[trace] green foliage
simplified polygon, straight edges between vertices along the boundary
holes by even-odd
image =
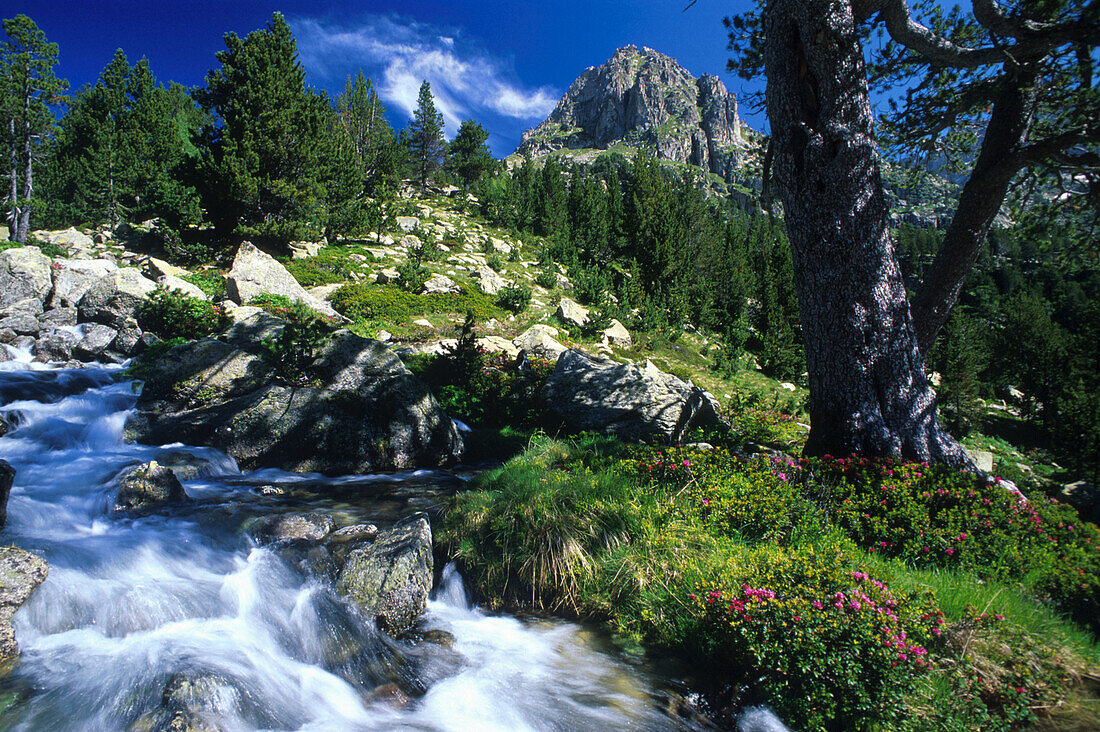
[[[67,82],[56,77],[54,68],[58,62],[58,45],[48,42],[42,30],[25,14],[2,20],[6,38],[0,45],[0,116],[5,122],[0,133],[8,153],[5,162],[10,179],[5,189],[4,216],[10,223],[10,238],[14,241],[25,242],[30,231],[32,210],[42,207],[35,202],[33,175],[36,164],[42,157],[43,143],[54,122],[53,109],[62,101],[61,94],[68,86]]]
[[[396,267],[398,273],[397,286],[407,292],[412,293],[420,289],[431,276],[430,271],[421,265],[419,258],[414,257],[410,257]]]
[[[538,391],[554,366],[551,362],[538,359],[528,359],[528,367],[521,371],[518,364],[503,354],[487,354],[477,345],[475,328],[476,320],[472,313],[468,313],[463,325],[459,327],[458,343],[450,352],[439,356],[425,356],[410,362],[409,367],[429,385],[447,412],[478,428],[529,428],[541,423],[543,416],[543,408],[537,397]]]
[[[943,469],[885,463],[737,458],[724,448],[628,448],[605,439],[585,437],[571,444],[536,437],[526,453],[481,478],[474,489],[457,495],[439,534],[488,604],[548,609],[604,619],[630,640],[680,654],[722,684],[742,685],[742,700],[767,702],[794,729],[818,730],[920,729],[919,720],[934,720],[940,729],[1010,729],[1034,719],[1031,707],[1063,703],[1072,662],[1055,632],[1034,623],[1060,623],[1032,601],[996,583],[998,576],[1051,596],[1049,578],[1032,570],[1063,550],[1076,554],[1053,561],[1058,567],[1082,567],[1095,579],[1098,553],[1096,527],[1085,528],[1060,507],[1024,504],[998,485],[980,485],[975,476]],[[1045,532],[1056,531],[1058,544],[1035,542],[1018,533],[1002,541],[995,534],[1018,531],[1006,521],[1022,518],[1034,533],[1037,515]],[[945,546],[932,561],[919,542]],[[998,568],[1026,554],[1032,558],[1002,574]],[[986,527],[990,512],[999,512],[1000,528]],[[910,568],[920,562],[937,569],[934,575]],[[1077,617],[1094,623],[1095,607]],[[984,571],[984,584],[963,572]],[[972,598],[983,603],[977,611],[966,603]],[[897,483],[922,484],[912,492]],[[888,527],[883,535],[865,527]],[[894,501],[899,489],[910,499]],[[899,551],[900,542],[916,551]]]
[[[305,239],[318,240],[327,223],[327,211],[352,198],[362,187],[361,162],[324,96],[306,89],[294,39],[283,16],[276,13],[266,29],[253,32],[243,39],[232,33],[225,36],[226,49],[216,54],[221,66],[207,74],[206,86],[195,91],[196,99],[215,121],[204,132],[206,143],[198,169],[204,208],[219,232],[282,242]]]
[[[151,332],[164,339],[183,338],[193,340],[221,331],[227,325],[225,316],[220,307],[206,300],[192,297],[179,292],[158,286],[156,290],[149,294],[137,309],[137,317],[143,329]]]
[[[385,199],[389,197],[399,184],[399,171],[402,161],[396,137],[385,116],[385,109],[371,83],[360,70],[353,79],[349,76],[344,91],[336,98],[336,110],[341,125],[361,165],[362,177],[362,190],[369,196]],[[368,226],[374,226],[372,212],[363,209],[361,220],[351,211],[345,211],[346,220],[342,222],[341,231],[353,231],[359,221]],[[374,231],[380,231],[382,227],[376,227]]]
[[[437,293],[417,295],[397,287],[385,285],[356,284],[345,285],[329,299],[338,313],[359,322],[394,320],[403,320],[413,316],[435,313],[460,313],[472,311],[479,320],[485,320],[502,315],[501,311],[487,295],[471,288],[459,293]]]
[[[486,255],[486,265],[496,272],[500,272],[503,267],[503,263],[499,254],[494,251]]]
[[[331,246],[322,250],[315,256],[298,259],[292,259],[282,263],[288,272],[304,287],[308,287],[345,282],[351,279],[352,272],[359,271],[359,267],[349,256],[352,252],[341,247]]]
[[[549,266],[541,268],[535,278],[535,283],[544,288],[552,291],[557,285],[557,273],[551,261]]]
[[[467,189],[473,188],[482,177],[495,169],[497,165],[485,143],[489,133],[473,119],[463,121],[455,137],[449,145],[449,153],[447,161],[447,168],[454,173]]]
[[[408,128],[408,143],[414,169],[422,185],[426,185],[431,175],[442,167],[446,151],[446,144],[443,132],[444,123],[442,114],[438,112],[434,104],[429,82],[425,80],[419,89],[418,104]]]
[[[297,301],[284,308],[280,307],[277,314],[285,318],[286,324],[278,335],[265,339],[263,345],[265,356],[273,366],[281,379],[292,386],[306,386],[310,381],[310,370],[318,350],[324,345],[332,329],[323,317],[300,301]]]
[[[519,313],[526,309],[529,305],[533,295],[531,288],[524,285],[517,284],[507,286],[498,291],[496,301],[499,306],[504,309],[515,313]]]
[[[184,89],[178,85],[164,87],[157,82],[144,58],[132,67],[120,48],[95,82],[79,91],[60,123],[46,180],[50,197],[64,201],[69,219],[106,221],[115,226],[128,219],[139,220],[162,216],[174,237],[166,237],[171,249],[180,245],[175,229],[198,221],[200,213],[194,188],[186,183],[185,168],[197,152],[191,141],[204,119]]]
[[[205,293],[211,300],[219,299],[219,296],[224,294],[225,290],[224,276],[219,273],[204,272],[203,271],[185,274],[180,278],[197,287]]]

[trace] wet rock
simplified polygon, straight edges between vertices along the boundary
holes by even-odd
[[[17,336],[14,330],[6,328],[0,328],[0,344],[11,344]]]
[[[25,299],[31,299],[41,303],[47,299],[53,287],[53,279],[49,259],[37,247],[26,246],[8,249],[0,252],[0,307],[5,307]]]
[[[147,296],[156,290],[156,284],[143,276],[137,268],[128,267],[113,271],[95,281],[79,301],[78,309],[82,320],[120,328],[127,319],[134,316],[137,309]]]
[[[80,340],[76,335],[68,331],[55,331],[39,337],[34,346],[35,361],[44,363],[53,362],[66,362],[72,358],[72,350]]]
[[[0,667],[8,666],[19,653],[11,623],[13,615],[27,600],[46,577],[48,573],[48,564],[39,557],[14,546],[0,547]]]
[[[224,470],[212,460],[194,454],[183,450],[164,450],[156,454],[156,462],[170,469],[181,482],[221,474]]]
[[[339,542],[361,542],[372,541],[378,536],[378,528],[373,524],[357,524],[350,526],[344,527],[333,532],[329,537],[330,541]]]
[[[295,513],[262,517],[249,526],[249,533],[260,545],[290,541],[320,541],[331,533],[335,525],[331,516],[319,513]]]
[[[691,429],[720,425],[717,401],[706,391],[660,370],[648,360],[643,364],[618,364],[609,360],[596,358],[575,349],[563,353],[544,385],[542,395],[545,404],[573,430],[595,430],[629,439],[677,441]]]
[[[10,430],[10,426],[7,420],[3,414],[0,414],[0,438],[7,434]],[[3,352],[3,349],[0,349],[0,352]],[[0,527],[2,527],[1,523]]]
[[[32,349],[36,342],[34,337],[27,335],[18,335],[9,342],[9,345],[16,349],[25,350]]]
[[[398,635],[410,629],[424,609],[432,586],[433,572],[432,537],[427,516],[419,513],[401,521],[389,530],[381,533],[374,543],[358,547],[350,553],[338,577],[337,590],[358,606],[363,613],[375,620],[379,628],[393,635]]]
[[[219,341],[207,340],[178,346],[148,365],[139,358],[147,383],[126,428],[130,438],[153,445],[176,441],[216,447],[234,457],[242,469],[277,467],[289,470],[344,474],[449,464],[461,457],[464,442],[450,418],[444,413],[426,385],[413,375],[384,344],[343,331],[336,333],[319,354],[311,370],[320,386],[292,387],[275,383],[270,366],[260,357]]]
[[[555,361],[567,348],[556,340],[558,332],[556,328],[542,324],[536,324],[517,337],[512,341],[513,345],[520,350],[540,358],[544,358]]]
[[[69,327],[77,325],[78,319],[78,312],[76,308],[72,307],[53,307],[37,317],[40,325],[40,329],[48,331],[63,327]]]
[[[0,529],[6,524],[7,508],[7,503],[16,473],[15,469],[6,461],[0,458]],[[0,437],[7,432],[7,423],[0,419]]]
[[[34,313],[26,311],[12,313],[0,319],[0,328],[9,329],[20,335],[36,335],[40,329],[40,325],[38,319]]]
[[[162,709],[151,718],[151,732],[223,732],[224,728],[218,722],[218,718],[231,716],[240,703],[240,693],[223,679],[211,674],[176,674],[167,682],[162,700]]]
[[[95,360],[112,344],[118,335],[118,331],[108,326],[92,322],[84,327],[83,336],[73,348],[73,356],[81,360]]]
[[[129,318],[124,323],[117,336],[111,344],[111,349],[123,355],[128,356],[133,355],[143,350],[143,345],[142,338],[143,332],[135,319]]]
[[[188,500],[188,496],[179,480],[169,468],[161,465],[154,460],[127,468],[116,477],[118,487],[114,507],[114,511],[125,511],[152,508],[168,503]]]
[[[391,682],[377,687],[370,692],[366,697],[366,702],[374,704],[382,703],[397,708],[404,708],[410,705],[412,700],[396,683]]]

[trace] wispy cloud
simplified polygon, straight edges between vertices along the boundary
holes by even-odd
[[[464,41],[460,33],[405,19],[380,16],[364,16],[352,24],[300,18],[291,20],[303,64],[312,73],[324,78],[341,78],[361,67],[372,78],[383,100],[411,117],[416,105],[420,85],[424,79],[430,82],[436,106],[444,117],[448,136],[453,135],[462,120],[486,112],[519,120],[538,120],[549,114],[556,102],[557,94],[548,87],[528,88],[519,83],[503,61]]]

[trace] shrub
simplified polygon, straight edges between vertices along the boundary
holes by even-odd
[[[334,293],[330,300],[337,312],[357,322],[367,321],[404,320],[411,316],[435,313],[461,313],[472,311],[477,319],[484,320],[500,315],[501,311],[486,294],[471,288],[458,293],[438,293],[417,295],[389,285],[372,285],[356,283],[347,285]]]
[[[557,272],[551,267],[541,269],[535,278],[535,283],[546,289],[551,290],[557,286]]]
[[[226,323],[226,319],[220,307],[206,300],[192,297],[175,290],[170,290],[159,286],[147,296],[137,310],[137,317],[143,329],[152,332],[163,339],[184,338],[190,340],[200,338],[223,329]]]
[[[300,301],[295,301],[280,314],[286,319],[286,324],[278,335],[265,339],[262,344],[267,358],[274,366],[279,377],[287,383],[296,386],[304,386],[310,382],[309,370],[317,353],[329,336],[331,328],[324,318]]]
[[[856,458],[830,458],[800,461],[790,475],[825,508],[831,519],[862,547],[884,556],[900,558],[916,566],[971,570],[984,577],[1025,583],[1041,596],[1049,597],[1064,611],[1095,630],[1100,627],[1100,529],[1080,519],[1073,509],[1037,493],[1026,498],[995,481],[942,466]]]
[[[499,272],[503,267],[503,262],[499,254],[494,251],[486,255],[486,265],[496,272]]]
[[[193,272],[183,276],[180,278],[194,285],[203,291],[207,296],[213,300],[217,299],[225,293],[225,284],[223,275],[216,272]]]
[[[350,279],[351,274],[356,268],[344,251],[336,252],[326,250],[313,257],[309,257],[301,259],[292,259],[282,263],[288,272],[304,287],[308,287],[345,282]],[[330,250],[337,249],[330,246]]]
[[[420,289],[429,278],[431,274],[429,270],[421,265],[419,259],[410,257],[397,266],[398,277],[397,284],[401,289],[410,292],[414,292]]]
[[[497,305],[506,310],[516,313],[521,312],[528,307],[532,298],[532,292],[531,288],[526,286],[517,284],[508,286],[501,289],[497,294]]]

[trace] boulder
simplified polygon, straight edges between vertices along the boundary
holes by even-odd
[[[67,228],[69,229],[48,231],[42,230],[33,233],[40,240],[68,250],[86,251],[94,249],[94,243],[91,237],[84,233],[79,231],[74,227]]]
[[[40,303],[44,302],[50,294],[53,286],[53,277],[49,258],[44,255],[38,247],[25,246],[0,251],[0,307],[4,307],[25,299],[33,299]]]
[[[249,532],[256,542],[262,545],[279,542],[298,541],[320,541],[333,532],[335,524],[331,516],[319,513],[294,513],[262,517],[250,526]]]
[[[0,307],[0,318],[2,318],[21,313],[30,313],[37,316],[44,311],[45,307],[43,302],[35,298],[25,298],[3,307]]]
[[[156,283],[169,290],[172,290],[193,298],[204,300],[208,299],[206,293],[200,288],[193,284],[174,275],[169,274],[161,276]]]
[[[394,267],[380,269],[376,275],[376,284],[384,284],[393,283],[400,279],[400,275]]]
[[[77,344],[73,347],[72,352],[74,357],[81,360],[94,360],[104,352],[114,341],[118,335],[118,331],[108,326],[96,323],[84,325],[83,335]]]
[[[151,257],[146,260],[143,269],[143,273],[150,279],[154,281],[159,281],[164,277],[171,276],[177,278],[181,278],[190,273],[185,269],[174,266],[163,260]]]
[[[118,269],[117,265],[109,261],[100,259],[98,260],[58,260],[53,270],[53,292],[50,302],[55,307],[75,307],[95,282]]]
[[[16,470],[6,461],[0,458],[0,529],[6,524],[7,504],[11,489],[16,475]],[[7,429],[7,425],[5,421],[0,428],[0,435],[6,433]]]
[[[691,429],[721,425],[717,402],[708,392],[659,369],[648,360],[643,364],[621,364],[594,357],[575,349],[562,354],[543,387],[542,398],[549,409],[560,417],[569,428],[579,431],[590,430],[606,432],[626,439],[676,442]]]
[[[609,327],[603,331],[604,339],[608,345],[617,348],[623,348],[628,349],[632,347],[632,338],[628,330],[616,319],[612,319]]]
[[[411,231],[419,225],[419,219],[415,217],[400,216],[396,218],[396,224],[402,231],[407,232]]]
[[[53,307],[42,314],[38,316],[40,330],[48,332],[63,327],[69,327],[77,325],[78,319],[78,310],[74,307]]]
[[[115,479],[118,486],[117,493],[113,510],[117,512],[156,507],[167,503],[183,501],[189,499],[182,485],[170,468],[160,465],[155,460],[130,467],[121,472]]]
[[[490,335],[476,339],[477,346],[488,353],[493,353],[498,352],[506,354],[509,358],[514,358],[518,356],[520,351],[512,342],[503,337]]]
[[[570,298],[564,297],[560,300],[555,314],[565,323],[578,327],[582,327],[590,321],[589,310]]]
[[[310,371],[321,386],[289,387],[275,381],[269,365],[259,356],[222,342],[208,339],[176,347],[152,363],[137,362],[145,372],[146,384],[126,429],[130,438],[153,445],[177,441],[212,446],[232,456],[244,470],[267,467],[332,474],[362,473],[450,464],[462,456],[463,442],[451,419],[444,413],[426,385],[413,375],[382,343],[339,330],[319,354]]]
[[[555,339],[558,333],[557,329],[543,324],[537,324],[532,326],[519,336],[512,340],[513,345],[520,350],[537,357],[551,360],[555,360],[568,349]]]
[[[0,328],[5,329],[10,329],[18,335],[36,335],[39,331],[41,327],[38,319],[34,313],[26,311],[15,312],[0,319]]]
[[[0,547],[0,665],[7,666],[14,660],[18,653],[14,631],[11,621],[16,611],[27,601],[34,591],[45,579],[48,573],[48,564],[39,557],[14,546]]]
[[[58,330],[46,334],[39,337],[34,346],[35,361],[44,363],[53,362],[65,362],[71,360],[73,349],[80,340],[76,335],[69,331],[63,330]]]
[[[138,269],[129,267],[116,270],[96,280],[79,301],[78,307],[80,319],[120,328],[126,319],[134,316],[136,311],[148,295],[156,290],[156,284],[143,276]]]
[[[432,535],[427,515],[418,513],[401,521],[388,531],[380,533],[373,543],[359,547],[350,552],[337,580],[337,590],[349,599],[367,616],[375,620],[379,628],[393,635],[398,635],[410,629],[424,609],[432,587],[433,573]]]
[[[285,268],[271,256],[257,248],[250,242],[243,242],[236,253],[232,266],[226,277],[226,290],[228,298],[239,304],[246,305],[256,296],[265,293],[285,296],[292,301],[300,300],[309,306],[330,317],[338,315],[327,302],[311,297]]]
[[[981,450],[967,450],[970,457],[979,471],[986,473],[991,473],[993,469],[994,456],[992,452]]]
[[[224,331],[220,338],[228,343],[243,348],[254,348],[268,340],[277,337],[285,327],[286,321],[259,308],[251,307],[238,307],[230,316],[234,322]]]
[[[110,347],[114,351],[125,356],[130,356],[144,349],[144,345],[142,341],[143,332],[134,318],[128,318],[123,324],[119,331],[117,336]]]
[[[480,265],[470,272],[470,276],[475,280],[483,291],[488,294],[496,294],[501,290],[509,285],[508,281],[503,278],[492,269],[486,265]]]
[[[340,543],[345,542],[361,542],[372,541],[378,536],[378,528],[373,524],[357,524],[344,527],[333,532],[329,537],[330,542]]]
[[[290,242],[288,245],[292,259],[303,259],[316,256],[324,245],[318,242],[313,242],[301,241],[299,242]]]
[[[461,289],[455,282],[445,275],[437,274],[429,278],[421,287],[418,291],[419,294],[441,294],[461,292]]]

